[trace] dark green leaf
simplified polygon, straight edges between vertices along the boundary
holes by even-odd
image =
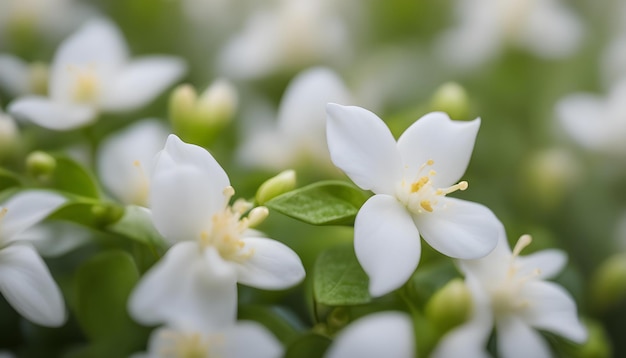
[[[98,198],[100,194],[96,180],[90,172],[77,162],[65,156],[58,155],[54,156],[56,160],[56,166],[51,175],[43,180],[44,184],[49,187],[72,194],[90,198]]]
[[[288,312],[277,307],[272,307],[257,305],[243,305],[238,308],[238,318],[241,320],[252,320],[260,323],[271,331],[281,342],[285,343],[294,339],[298,334],[298,329],[301,324],[298,320],[296,323],[295,317],[290,316]]]
[[[293,342],[288,346],[284,356],[284,358],[318,358],[322,357],[331,343],[330,339],[326,337],[312,333],[300,337]]]
[[[121,219],[108,227],[109,231],[149,245],[153,245],[160,246],[164,245],[164,240],[162,237],[154,227],[152,223],[149,211],[143,207],[135,206],[127,206]]]
[[[368,291],[368,277],[361,267],[357,260],[353,250],[352,245],[340,245],[327,250],[320,255],[316,261],[314,268],[314,293],[316,301],[319,303],[332,306],[364,304],[370,302],[371,298]]]
[[[350,184],[340,181],[321,181],[286,193],[272,199],[264,204],[268,207],[281,213],[304,222],[316,225],[353,225],[356,214],[367,198],[363,192]]]
[[[10,188],[18,186],[21,186],[21,182],[18,176],[17,176],[13,173],[5,169],[1,168],[0,169],[0,191]]]

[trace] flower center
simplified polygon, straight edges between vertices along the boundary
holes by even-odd
[[[199,333],[183,333],[172,331],[163,331],[161,336],[165,343],[158,353],[158,357],[165,358],[207,358],[211,352],[212,341],[210,337],[204,337]],[[219,340],[215,340],[215,343],[219,343]]]
[[[444,196],[458,190],[462,191],[467,189],[468,185],[467,181],[462,181],[456,184],[446,188],[436,188],[433,184],[432,178],[436,175],[436,171],[430,169],[426,172],[427,168],[431,167],[435,162],[431,159],[419,167],[415,180],[407,182],[404,178],[397,189],[397,197],[410,211],[416,214],[420,214],[426,212],[432,212],[437,208],[444,208],[445,206],[440,205],[439,199]]]
[[[232,261],[241,262],[246,260],[254,254],[253,250],[245,247],[245,243],[241,239],[246,231],[250,228],[260,224],[267,216],[269,212],[267,208],[263,206],[252,208],[252,204],[242,199],[238,199],[232,206],[227,206],[224,211],[216,214],[211,218],[212,224],[210,232],[204,231],[201,233],[200,244],[204,247],[211,246],[215,247],[223,258]],[[224,194],[229,200],[234,194],[234,189],[230,186],[224,189]],[[247,216],[243,217],[246,212]]]
[[[519,276],[519,267],[516,260],[522,250],[532,242],[531,235],[524,235],[520,237],[513,250],[506,275],[503,281],[497,282],[491,290],[492,304],[495,315],[502,315],[515,313],[528,307],[530,302],[521,295],[520,293],[525,283],[537,277],[540,273],[540,269],[535,269],[529,274]]]
[[[72,89],[72,99],[77,102],[82,103],[92,103],[96,102],[101,86],[95,66],[92,65],[85,68],[80,68],[73,66],[69,66],[68,69],[74,76],[74,81]]]

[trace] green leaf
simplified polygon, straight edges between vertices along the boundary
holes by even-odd
[[[294,341],[288,346],[284,356],[284,358],[318,358],[322,357],[332,342],[329,338],[313,333],[309,333],[300,337]]]
[[[0,191],[10,188],[14,187],[21,186],[21,182],[18,176],[13,173],[12,172],[2,168],[0,168]]]
[[[249,305],[243,305],[238,307],[238,318],[241,320],[252,320],[260,323],[272,332],[281,342],[285,343],[291,341],[297,337],[301,324],[294,316],[290,315],[287,311],[283,310],[279,307],[273,306]]]
[[[93,175],[81,165],[72,159],[62,155],[55,155],[56,167],[49,177],[42,179],[43,183],[48,187],[69,193],[90,198],[99,198],[100,195],[97,183]]]
[[[75,280],[75,290],[76,294],[75,309],[77,320],[93,344],[104,346],[114,346],[119,357],[140,349],[147,336],[145,329],[139,326],[131,320],[127,313],[127,302],[129,294],[139,279],[140,275],[132,258],[128,253],[119,250],[100,253],[84,263],[78,268]]]
[[[127,206],[121,219],[108,227],[108,231],[125,236],[126,237],[151,246],[163,246],[165,242],[163,238],[153,226],[149,211],[145,208],[137,206]]]
[[[368,291],[368,278],[358,262],[355,255],[351,244],[337,246],[323,252],[318,258],[315,263],[313,276],[314,282],[314,295],[317,302],[323,304],[331,306],[364,304],[370,302],[371,298]]]
[[[283,214],[307,223],[317,225],[352,225],[359,209],[367,199],[366,195],[363,192],[352,185],[341,181],[322,181],[289,192],[276,197],[264,204],[269,208],[275,210]]]
[[[109,203],[105,203],[95,200],[87,198],[73,198],[71,196],[69,201],[54,212],[50,217],[52,219],[69,221],[90,227],[100,228],[118,220],[122,215],[122,208],[115,204]]]

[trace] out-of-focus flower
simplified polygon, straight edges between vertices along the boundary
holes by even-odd
[[[234,36],[225,46],[219,55],[218,62],[219,70],[232,78],[259,78],[283,70],[293,70],[319,63],[342,62],[350,53],[347,32],[342,20],[336,16],[331,2],[316,0],[278,0],[273,8],[261,10],[251,16],[242,31]]]
[[[298,167],[304,164],[322,168],[328,168],[332,167],[326,142],[325,123],[326,115],[324,111],[325,105],[330,102],[351,103],[351,95],[340,78],[330,69],[319,67],[304,71],[293,79],[286,90],[279,107],[277,124],[251,130],[239,150],[238,156],[241,162],[248,166],[252,166],[275,170],[283,170],[290,167]]]
[[[225,172],[210,154],[201,147],[184,143],[174,135],[170,135],[163,151],[158,155],[151,181],[150,204],[154,226],[173,245],[162,259],[142,279],[131,295],[129,306],[130,313],[137,321],[146,324],[164,323],[178,327],[182,325],[196,329],[211,329],[235,320],[237,301],[237,282],[262,289],[282,289],[295,285],[303,279],[305,274],[301,261],[295,252],[280,242],[263,237],[261,233],[249,229],[262,221],[268,213],[265,207],[252,208],[246,201],[236,201],[232,206],[228,205],[234,191]]]
[[[0,54],[0,87],[13,97],[31,94],[39,94],[44,95],[47,89],[49,72],[47,65],[38,62],[29,64],[17,57],[9,54]]]
[[[49,97],[33,96],[20,97],[9,105],[9,112],[19,118],[23,118],[46,128],[57,130],[67,130],[79,127],[93,122],[101,111],[108,112],[116,112],[133,110],[145,105],[183,75],[185,71],[185,64],[181,59],[169,56],[149,56],[130,61],[126,45],[120,32],[111,22],[101,19],[96,19],[87,23],[61,44],[51,65],[48,93]]]
[[[465,275],[465,281],[471,291],[474,303],[472,318],[464,324],[454,329],[444,336],[435,350],[433,357],[488,357],[486,350],[487,342],[495,324],[498,344],[497,348],[499,355],[504,358],[525,357],[550,357],[551,353],[547,344],[534,329],[540,329],[557,334],[578,343],[584,342],[587,337],[586,329],[578,320],[575,302],[566,291],[556,284],[544,280],[553,277],[561,271],[566,262],[566,255],[559,250],[546,250],[523,257],[519,256],[520,252],[532,242],[530,236],[524,235],[519,239],[511,253],[503,227],[501,227],[498,245],[494,251],[484,258],[476,260],[460,261],[459,265],[461,270]]]
[[[105,187],[120,201],[125,204],[147,207],[150,187],[150,173],[153,158],[161,150],[169,132],[162,123],[154,119],[149,119],[138,122],[119,133],[113,134],[102,143],[98,153],[98,169],[99,175]]]
[[[583,34],[583,28],[580,20],[572,11],[559,0],[541,0],[537,1],[519,0],[457,0],[455,11],[458,21],[458,25],[444,34],[437,45],[442,58],[451,64],[461,67],[471,67],[479,65],[498,55],[507,44],[527,50],[542,58],[559,58],[567,56],[577,49]]]
[[[389,357],[406,358],[415,357],[415,341],[412,321],[408,315],[400,312],[378,312],[358,319],[340,332],[326,353],[325,358],[363,357],[364,358]]]
[[[18,239],[32,244],[40,255],[44,257],[55,258],[63,255],[89,242],[92,235],[90,231],[83,226],[71,222],[61,221],[51,221],[38,224],[26,230],[19,234]]]
[[[20,239],[20,234],[41,221],[65,202],[65,198],[53,193],[33,190],[16,194],[6,202],[0,204],[0,291],[12,307],[23,316],[32,322],[45,326],[57,327],[62,325],[66,319],[64,300],[46,265],[34,248],[28,243]]]
[[[626,3],[620,2],[614,2],[616,8],[610,8],[611,13],[615,19],[615,24],[612,29],[614,34],[608,45],[604,50],[601,56],[601,72],[605,84],[611,85],[618,81],[626,78]]]
[[[19,131],[14,119],[0,110],[0,158],[4,157],[4,156],[13,152],[18,144],[19,140]]]
[[[356,256],[370,278],[369,289],[372,296],[381,296],[403,285],[413,273],[418,264],[421,250],[419,234],[434,248],[445,255],[457,258],[473,259],[485,256],[494,248],[497,242],[499,221],[491,211],[482,205],[445,196],[468,187],[468,182],[457,182],[465,171],[469,162],[480,123],[480,118],[470,122],[452,121],[445,113],[435,112],[425,115],[408,128],[396,142],[390,131],[382,120],[373,113],[362,108],[328,104],[327,109],[328,114],[327,129],[328,144],[333,163],[341,169],[361,188],[376,193],[361,208],[356,218],[354,240]]]
[[[177,328],[159,328],[152,333],[148,346],[148,352],[141,354],[134,354],[132,358],[192,357],[197,358],[225,357],[232,358],[280,358],[283,353],[283,348],[278,340],[264,327],[258,323],[251,321],[240,321],[215,330],[203,331],[188,330]]]
[[[556,107],[556,116],[565,130],[578,144],[587,149],[607,154],[622,155],[626,154],[626,142],[624,138],[626,134],[626,78],[612,86],[608,94],[604,99],[600,96],[588,93],[579,93],[570,95],[559,101]]]

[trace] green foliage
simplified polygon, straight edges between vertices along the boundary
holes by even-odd
[[[275,210],[283,214],[307,223],[317,225],[352,225],[359,209],[363,204],[367,198],[364,193],[350,184],[340,181],[330,180],[315,183],[289,192],[276,197],[264,204],[269,208]]]
[[[53,171],[47,177],[38,178],[42,185],[49,188],[84,197],[96,199],[100,197],[99,189],[96,181],[92,174],[80,164],[68,157],[61,155],[53,155],[56,161],[56,165]]]
[[[21,181],[19,177],[11,172],[1,167],[0,168],[0,191],[2,191],[9,188],[21,186]]]
[[[122,235],[128,238],[150,246],[164,246],[165,243],[163,238],[153,226],[148,209],[142,207],[129,205],[125,208],[124,213],[120,220],[107,227],[110,232]]]
[[[331,340],[326,337],[312,333],[310,333],[300,337],[291,344],[286,350],[284,358],[319,358],[323,356],[329,346],[330,346]]]
[[[332,306],[365,304],[371,300],[368,290],[368,279],[366,274],[361,267],[357,260],[353,250],[352,245],[340,245],[327,250],[320,255],[316,261],[313,274],[314,276],[314,292],[316,303]]]

